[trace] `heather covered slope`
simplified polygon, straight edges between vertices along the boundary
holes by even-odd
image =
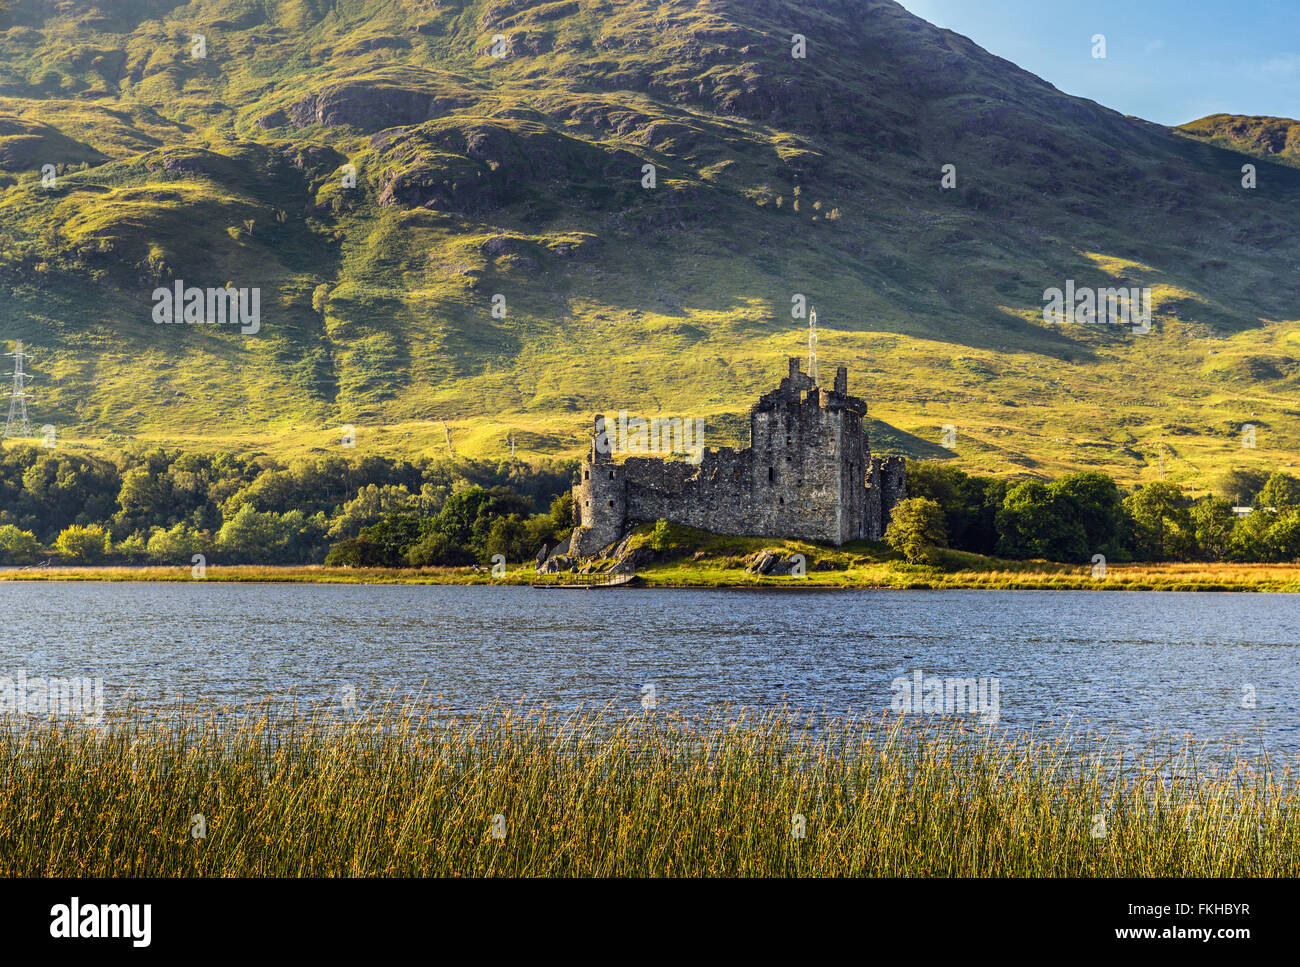
[[[1244,146],[1189,137],[1076,98],[885,0],[621,0],[382,2],[378,0],[18,2],[4,20],[0,52],[0,338],[23,339],[33,354],[32,416],[72,440],[254,446],[290,453],[338,446],[340,424],[356,426],[359,448],[444,453],[448,429],[458,452],[498,457],[512,434],[523,455],[579,452],[592,410],[702,414],[716,444],[741,439],[747,407],[806,343],[790,299],[801,292],[820,312],[822,365],[848,364],[852,391],[867,396],[879,444],[933,456],[944,423],[957,427],[957,460],[986,472],[1039,473],[1098,466],[1131,481],[1165,475],[1199,485],[1224,467],[1285,465],[1300,443],[1298,299],[1300,171],[1261,159],[1258,188],[1241,188]],[[224,327],[154,325],[149,293],[178,278],[192,285],[261,287],[262,330],[251,338]],[[1153,332],[1042,323],[1043,290],[1065,284],[1150,286],[1155,310]],[[43,163],[60,166],[55,189],[40,186]],[[940,168],[956,165],[957,187],[941,191]],[[790,56],[794,33],[807,37],[807,58]],[[1245,422],[1256,426],[1256,449],[1239,444]],[[643,165],[656,165],[657,187],[643,188]],[[206,58],[191,57],[195,34],[205,39]]]

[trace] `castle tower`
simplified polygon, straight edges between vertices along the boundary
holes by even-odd
[[[817,314],[814,306],[809,317],[809,356],[808,363],[810,376],[815,385],[818,381],[818,369],[817,348],[818,344],[817,325]]]
[[[581,479],[573,489],[575,529],[570,539],[570,556],[592,556],[621,539],[625,530],[627,497],[624,469],[612,460],[612,450],[603,415],[594,417],[594,430],[588,460],[580,469]]]
[[[906,467],[905,458],[898,456],[875,456],[870,458],[867,484],[867,507],[866,511],[867,527],[863,536],[870,540],[881,540],[888,527],[894,507],[906,497],[905,471]]]
[[[751,462],[750,499],[757,533],[800,536],[838,544],[863,537],[867,527],[865,482],[869,458],[862,426],[866,403],[847,394],[847,370],[841,366],[835,377],[835,389],[818,388],[811,375],[800,372],[800,359],[791,356],[789,375],[774,392],[764,395],[751,412]]]

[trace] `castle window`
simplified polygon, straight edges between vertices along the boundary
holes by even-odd
[[[612,499],[608,501],[608,506],[612,509],[615,505],[615,503]]]
[[[611,480],[615,479],[615,472],[611,470],[609,474],[609,479]]]
[[[769,483],[774,482],[774,467],[768,467],[768,479]]]
[[[792,445],[792,436],[788,435],[786,437],[786,444],[787,446]]]
[[[797,482],[796,486],[801,487],[802,487],[804,482],[803,479],[798,479]]]
[[[780,505],[784,505],[784,498],[782,497],[780,498],[779,499],[779,503]]]
[[[585,469],[584,474],[584,479],[590,479],[590,471]]]

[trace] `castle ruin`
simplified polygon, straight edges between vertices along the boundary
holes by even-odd
[[[905,465],[902,457],[872,457],[864,424],[866,401],[847,394],[847,368],[838,368],[832,389],[820,388],[811,376],[801,372],[799,358],[789,359],[789,373],[775,390],[762,396],[750,410],[750,447],[703,448],[696,462],[648,457],[630,457],[616,464],[603,417],[598,415],[588,459],[580,469],[580,482],[573,488],[575,528],[570,539],[569,556],[592,557],[620,540],[632,526],[661,519],[718,534],[806,539],[838,545],[856,539],[881,539],[893,508],[905,495]]]

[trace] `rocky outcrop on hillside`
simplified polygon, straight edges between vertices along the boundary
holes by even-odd
[[[641,160],[627,150],[606,149],[583,140],[568,137],[538,122],[460,118],[379,132],[369,142],[381,160],[378,201],[383,205],[421,206],[452,211],[472,211],[517,200],[526,193],[545,194],[564,191],[566,200],[595,207],[619,196],[631,198],[641,176]]]
[[[262,128],[288,127],[298,129],[312,125],[347,126],[368,134],[392,127],[417,124],[462,110],[476,103],[477,98],[461,88],[452,75],[429,72],[415,83],[403,84],[387,81],[382,77],[338,81],[315,88],[297,99],[258,118],[256,124]]]

